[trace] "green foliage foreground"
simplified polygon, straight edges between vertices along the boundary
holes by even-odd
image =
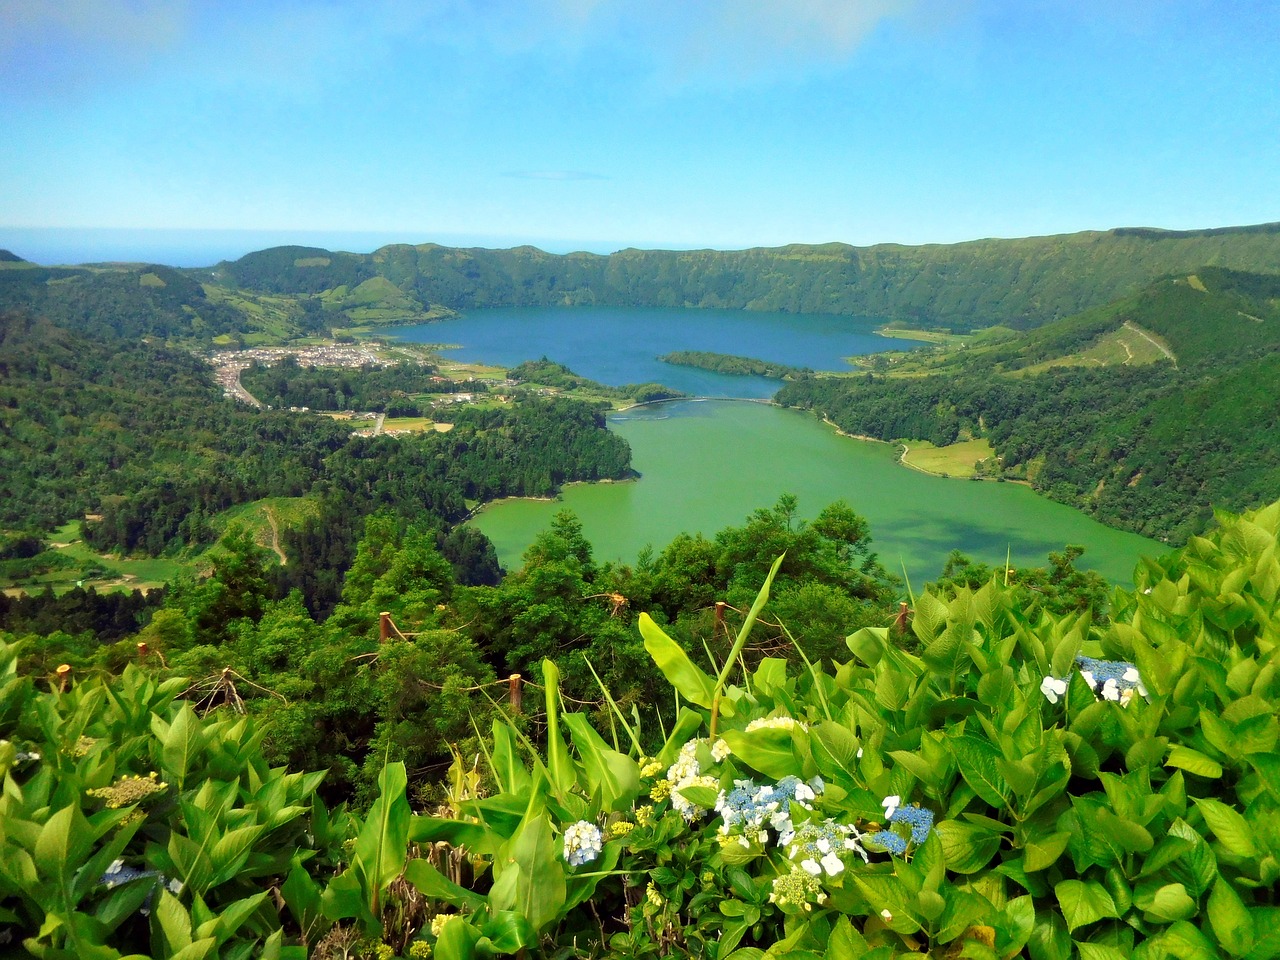
[[[678,709],[657,741],[616,710],[601,735],[585,714],[563,711],[555,665],[545,663],[545,749],[536,750],[516,723],[495,723],[479,775],[456,763],[445,810],[412,815],[403,765],[387,764],[376,803],[361,824],[326,812],[314,799],[315,779],[264,767],[246,721],[203,718],[138,672],[44,693],[16,674],[12,650],[1,663],[0,924],[12,943],[44,957],[118,957],[121,950],[184,957],[270,955],[487,957],[948,957],[1263,959],[1280,955],[1280,720],[1279,503],[1251,515],[1220,518],[1220,530],[1140,569],[1133,593],[1118,591],[1105,628],[1083,613],[1025,615],[1016,593],[998,583],[918,597],[908,635],[871,627],[849,637],[850,661],[789,676],[783,660],[740,661],[768,582],[727,661],[711,677],[649,619],[640,619],[646,648],[677,693]]]

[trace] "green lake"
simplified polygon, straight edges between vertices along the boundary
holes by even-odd
[[[899,573],[904,564],[914,585],[937,576],[953,548],[995,565],[1011,550],[1014,564],[1044,564],[1047,553],[1071,542],[1087,548],[1079,563],[1117,582],[1129,583],[1138,557],[1165,552],[1161,543],[1101,525],[1078,511],[1046,499],[1021,485],[939,478],[897,465],[892,445],[849,439],[805,413],[747,401],[668,402],[612,416],[609,425],[632,445],[634,467],[643,476],[635,482],[569,485],[559,501],[507,500],[488,506],[472,522],[494,542],[503,565],[518,569],[522,552],[560,509],[571,509],[579,518],[599,560],[631,562],[646,543],[660,551],[681,530],[710,536],[724,527],[741,524],[754,508],[771,506],[783,492],[797,495],[801,515],[810,518],[831,502],[842,498],[870,522],[874,546],[886,568]]]
[[[1138,557],[1163,553],[1165,545],[1103,526],[1074,509],[1050,501],[1019,485],[938,478],[897,465],[892,446],[844,438],[810,415],[752,402],[707,401],[641,407],[610,418],[610,426],[630,443],[639,480],[625,483],[569,486],[558,501],[507,501],[488,506],[471,522],[493,540],[504,567],[518,569],[523,552],[559,509],[571,509],[580,518],[599,559],[631,562],[647,543],[659,551],[682,530],[712,535],[727,526],[740,525],[753,510],[773,505],[782,493],[797,495],[801,516],[811,517],[839,498],[868,519],[881,561],[895,573],[905,565],[914,584],[937,576],[954,548],[993,565],[1003,562],[1009,549],[1018,564],[1044,564],[1048,552],[1073,542],[1087,548],[1080,563],[1118,582],[1129,582]],[[656,357],[671,350],[692,349],[744,355],[821,370],[849,370],[849,356],[920,345],[877,336],[875,319],[725,310],[665,308],[547,307],[473,310],[444,322],[387,329],[384,335],[411,341],[455,344],[451,356],[509,366],[544,355],[570,366],[579,374],[613,385],[657,380],[696,396],[769,398],[782,384],[759,377],[740,377],[660,363]]]

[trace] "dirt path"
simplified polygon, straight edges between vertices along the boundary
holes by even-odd
[[[272,508],[268,505],[265,510],[272,534],[272,539],[271,548],[279,559],[281,566],[287,565],[288,560],[287,556],[280,546],[278,522]]]
[[[1171,361],[1176,369],[1177,367],[1177,358],[1171,351],[1140,327],[1130,321],[1124,321],[1123,326],[1140,335],[1154,346]]]

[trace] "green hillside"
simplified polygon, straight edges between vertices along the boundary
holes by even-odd
[[[889,375],[802,380],[779,392],[779,402],[816,411],[849,432],[884,439],[926,440],[943,447],[976,437],[989,440],[1000,460],[984,464],[984,474],[1027,481],[1046,494],[1091,513],[1111,525],[1177,541],[1203,530],[1211,518],[1210,506],[1242,509],[1280,496],[1280,424],[1275,415],[1274,383],[1280,382],[1280,277],[1202,267],[1185,276],[1161,280],[1135,295],[998,343],[883,364]],[[1126,333],[1150,350],[1139,362],[1112,349]]]
[[[74,267],[44,267],[16,259],[0,261],[0,310],[24,310],[82,334],[100,338],[123,337],[131,340],[144,337],[197,342],[274,342],[305,336],[329,336],[334,330],[394,322],[422,322],[449,314],[449,310],[422,302],[380,277],[361,283],[311,291],[304,286],[285,292],[243,290],[212,281],[209,270],[180,270],[158,265],[117,264]]]
[[[1161,276],[1188,274],[1207,264],[1241,270],[1271,270],[1280,265],[1280,223],[1187,232],[1128,229],[1013,240],[982,240],[948,245],[852,247],[844,244],[800,245],[732,251],[623,250],[607,256],[583,253],[555,255],[527,246],[504,250],[450,248],[433,244],[386,246],[366,256],[301,247],[274,247],[219,266],[213,275],[219,282],[275,294],[322,294],[339,289],[354,290],[380,276],[404,295],[456,309],[513,305],[687,306],[878,316],[919,325],[964,331],[1000,324],[1027,329],[1130,295]]]

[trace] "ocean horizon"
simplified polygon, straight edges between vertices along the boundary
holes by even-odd
[[[453,233],[428,234],[420,231],[398,231],[169,229],[0,227],[0,247],[26,260],[46,266],[109,262],[152,263],[177,267],[207,267],[270,247],[286,245],[313,246],[335,251],[368,253],[390,243],[437,243],[448,246],[501,248],[531,244],[552,253],[587,252],[606,254],[630,245],[624,242],[570,240]]]

